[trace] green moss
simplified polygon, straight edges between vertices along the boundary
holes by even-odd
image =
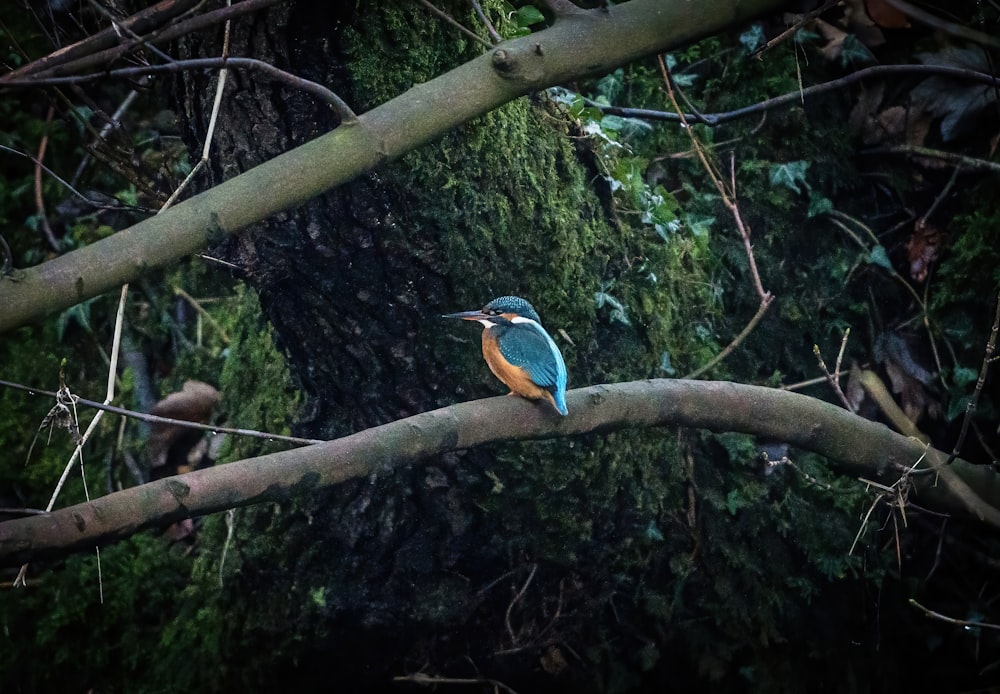
[[[285,358],[274,345],[272,328],[264,322],[256,296],[243,285],[238,285],[235,297],[237,307],[227,322],[227,328],[232,338],[219,379],[223,409],[229,413],[230,420],[240,427],[289,436],[291,427],[300,411],[301,397],[291,378]],[[285,444],[263,444],[260,439],[230,438],[222,453],[225,459],[241,458],[287,448]],[[247,374],[253,374],[252,384],[247,381]]]

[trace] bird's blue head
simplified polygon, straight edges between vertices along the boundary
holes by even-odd
[[[514,296],[501,296],[492,300],[481,309],[477,310],[451,314],[447,313],[445,317],[501,323],[514,317],[526,318],[540,324],[541,322],[538,314],[530,303],[522,298]]]
[[[541,322],[539,316],[533,307],[529,302],[522,298],[514,296],[502,296],[492,300],[482,309],[483,313],[490,315],[514,315],[532,320],[540,324]]]

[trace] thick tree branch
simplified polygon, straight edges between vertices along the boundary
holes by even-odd
[[[562,16],[549,29],[509,42],[431,81],[417,85],[401,95],[325,135],[273,159],[149,219],[94,244],[29,269],[13,272],[0,280],[0,333],[55,310],[60,310],[138,278],[149,269],[161,267],[197,251],[222,236],[233,233],[278,212],[298,205],[379,165],[434,140],[455,127],[532,91],[592,74],[600,74],[637,59],[710,34],[749,17],[782,6],[782,0],[717,0],[711,13],[691,12],[689,2],[658,0],[633,0],[620,5]]]
[[[554,417],[547,407],[517,398],[501,397],[463,403],[407,418],[332,441],[166,478],[41,516],[37,515],[0,523],[0,565],[16,565],[29,560],[56,556],[124,538],[144,528],[240,506],[281,500],[377,472],[387,473],[432,455],[504,441],[540,439],[627,428],[675,425],[758,435],[821,454],[840,465],[845,473],[893,483],[904,469],[939,465],[945,455],[826,402],[786,391],[731,383],[676,380],[655,380],[593,386],[572,391],[568,396],[570,415]],[[921,505],[969,513],[1000,528],[1000,478],[987,468],[956,460],[951,467],[942,469],[939,484],[932,475],[912,478]]]

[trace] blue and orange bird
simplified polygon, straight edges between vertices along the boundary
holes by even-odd
[[[450,314],[442,317],[476,321],[483,325],[482,342],[483,356],[492,373],[517,395],[532,400],[547,400],[562,416],[568,413],[565,401],[567,373],[563,358],[557,346],[541,324],[538,314],[529,302],[516,296],[504,296],[493,299],[481,309]]]

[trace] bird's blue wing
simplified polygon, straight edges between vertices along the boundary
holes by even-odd
[[[535,321],[517,322],[512,331],[516,333],[516,339],[500,339],[498,346],[503,357],[512,364],[525,370],[533,382],[543,388],[564,391],[566,386],[567,373],[560,351],[548,334]]]

